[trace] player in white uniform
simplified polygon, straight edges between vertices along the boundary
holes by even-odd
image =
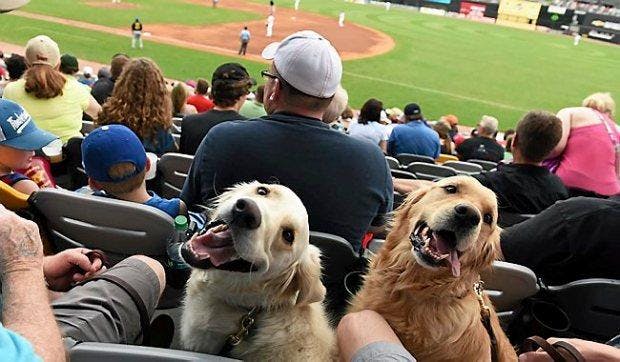
[[[338,23],[339,27],[344,27],[345,13],[346,12],[340,12],[339,17]]]
[[[294,9],[297,11],[299,8],[300,0],[295,0],[294,3]]]
[[[273,33],[273,29],[275,21],[275,17],[274,15],[270,15],[267,17],[266,28],[266,36],[268,37],[272,37]]]

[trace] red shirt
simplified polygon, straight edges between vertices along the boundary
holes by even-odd
[[[197,110],[200,113],[210,110],[214,107],[214,103],[209,99],[204,96],[198,94],[194,94],[187,99],[187,104],[193,105]]]

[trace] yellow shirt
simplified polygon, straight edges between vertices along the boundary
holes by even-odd
[[[90,97],[89,91],[81,84],[76,80],[72,78],[67,78],[62,95],[49,99],[39,99],[30,94],[26,93],[24,88],[25,82],[24,78],[8,84],[4,90],[3,98],[11,100],[21,105],[32,117],[36,125],[40,128],[57,136],[65,143],[72,137],[82,137],[80,132],[82,125],[82,116],[84,111],[88,108]]]

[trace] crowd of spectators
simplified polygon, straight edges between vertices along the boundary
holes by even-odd
[[[580,11],[592,13],[608,15],[615,16],[620,16],[620,9],[617,2],[615,8],[610,2],[600,1],[586,1],[564,0],[554,0],[550,1],[542,1],[543,4],[557,6]]]
[[[394,191],[406,194],[431,181],[394,179],[384,157],[406,153],[438,159],[441,155],[456,157],[462,161],[483,160],[498,163],[495,170],[471,175],[497,195],[500,212],[537,215],[504,231],[501,244],[505,260],[528,266],[547,281],[557,284],[590,277],[620,278],[615,263],[620,252],[615,241],[620,201],[620,135],[615,120],[615,103],[608,93],[596,93],[586,98],[581,107],[561,109],[556,115],[545,111],[529,111],[511,132],[506,131],[501,142],[498,118],[483,114],[471,134],[463,130],[456,115],[448,114],[435,121],[424,117],[420,104],[410,102],[401,109],[388,107],[381,101],[371,97],[357,112],[348,105],[348,94],[341,84],[342,64],[338,53],[324,37],[307,30],[285,38],[278,46],[262,53],[272,64],[262,72],[261,86],[240,63],[221,64],[209,79],[168,84],[156,63],[148,58],[130,58],[123,54],[113,55],[109,70],[104,68],[95,77],[93,69],[81,69],[75,56],[60,53],[58,45],[47,36],[37,36],[27,43],[24,57],[14,54],[3,59],[0,108],[0,181],[28,195],[42,187],[26,173],[34,156],[43,156],[42,148],[59,138],[67,159],[79,160],[69,167],[85,169],[90,194],[152,206],[174,217],[206,204],[233,184],[257,180],[285,184],[299,196],[308,211],[310,230],[340,235],[359,253],[365,237],[385,233],[386,220],[393,207]],[[4,309],[3,324],[29,339],[38,355],[58,360],[60,334],[80,340],[126,343],[139,334],[140,311],[118,310],[129,292],[111,282],[95,278],[93,282],[75,288],[50,282],[49,289],[68,292],[51,305],[39,299],[41,332],[29,330],[16,311]],[[79,265],[82,271],[67,278],[75,283],[99,273],[104,267],[102,258],[84,258],[91,250],[75,249],[43,259],[35,226],[0,208],[0,234],[11,241],[0,248],[0,267],[3,285],[14,285],[10,257],[22,258],[32,274],[15,269],[36,295],[44,290],[43,275],[50,281],[67,276],[66,264]],[[160,156],[174,151],[195,157],[179,198],[165,199],[147,188],[146,173],[155,166],[146,152]],[[128,259],[106,272],[124,279],[136,289],[151,315],[165,284],[159,263],[139,255]],[[345,317],[338,334],[366,333],[353,328],[359,317],[385,329],[388,340],[390,328],[374,315]],[[109,292],[121,297],[104,302],[103,312],[92,306],[93,298]],[[81,329],[74,321],[82,317],[92,321],[98,331]],[[93,120],[96,128],[85,137],[81,134],[83,120]],[[353,355],[359,348],[351,343],[339,341],[342,352]],[[17,255],[17,240],[22,238],[29,249]],[[20,353],[27,353],[28,345],[16,340]],[[393,355],[408,358],[408,353],[396,350]],[[45,338],[55,342],[43,347],[40,341]],[[15,223],[17,228],[6,228],[6,222]],[[25,297],[16,304],[31,301]]]

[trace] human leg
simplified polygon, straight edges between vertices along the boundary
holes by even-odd
[[[52,307],[63,336],[72,338],[77,341],[85,341],[115,343],[134,343],[140,335],[142,330],[140,308],[128,292],[122,287],[107,280],[99,279],[77,286],[52,303]],[[142,256],[133,256],[119,263],[104,274],[113,276],[124,281],[134,290],[136,295],[141,301],[150,321],[165,285],[165,273],[163,267],[155,260]]]

